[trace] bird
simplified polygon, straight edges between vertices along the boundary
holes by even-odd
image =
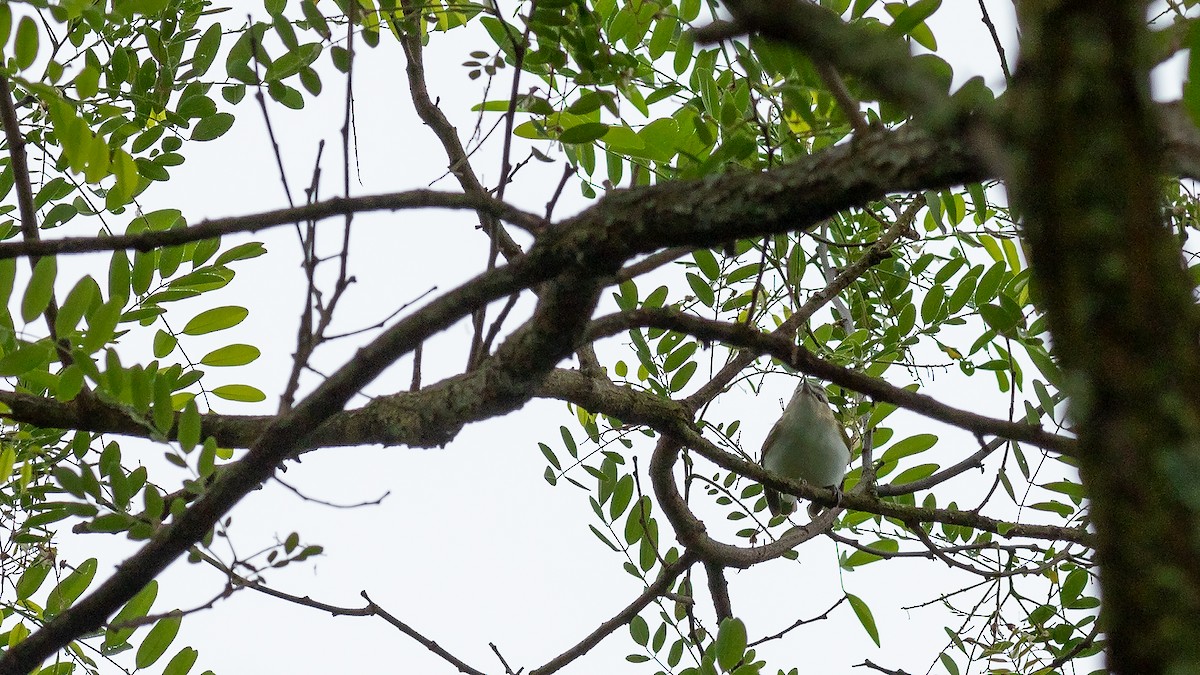
[[[850,452],[844,431],[834,415],[823,387],[808,378],[802,378],[780,418],[769,431],[761,449],[760,463],[765,469],[782,477],[801,480],[811,485],[831,488],[839,492],[850,458]],[[772,516],[791,514],[796,508],[796,497],[763,486],[766,500]],[[820,505],[814,503],[809,506],[809,515],[814,518],[820,510]]]

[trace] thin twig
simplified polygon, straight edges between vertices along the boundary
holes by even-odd
[[[1007,86],[1011,86],[1012,82],[1012,76],[1007,61],[1005,51],[999,37],[997,28],[992,21],[984,0],[977,0],[981,11],[981,19],[988,29],[994,43]]]
[[[611,618],[607,620],[577,644],[544,665],[531,671],[528,675],[551,675],[586,653],[604,638],[628,622],[644,608],[669,589],[677,577],[692,566],[699,559],[692,551],[685,551],[679,559],[663,568],[657,580],[651,584],[632,602]]]
[[[348,504],[339,504],[316,498],[303,494],[299,489],[286,482],[277,475],[273,479],[301,499],[305,501],[337,509],[354,509],[369,506],[373,506],[381,504],[390,494],[390,490],[385,492],[378,497],[372,500],[365,501]]]
[[[9,80],[0,72],[0,119],[8,146],[14,183],[16,188],[22,236],[26,244],[37,244],[40,238],[35,203],[32,189],[24,138],[20,128]],[[48,332],[63,367],[73,363],[69,344],[58,340],[56,324],[58,308],[53,292],[44,311]],[[31,256],[29,262],[31,271],[35,269],[41,257]]]
[[[262,81],[259,76],[258,69],[260,64],[259,51],[259,41],[256,36],[252,18],[248,13],[247,22],[250,28],[247,32],[252,59],[254,63],[256,83],[255,96],[264,120],[284,192],[289,206],[294,206],[292,195],[288,183],[281,155],[281,149],[275,135],[262,90]]]
[[[368,595],[366,591],[361,591],[360,595],[368,602],[368,608],[373,612],[398,629],[424,646],[431,652],[455,666],[461,672],[470,675],[486,675],[481,671],[473,668],[448,652],[434,641],[422,635],[408,625],[385,610],[373,601]]]
[[[747,645],[748,648],[757,646],[766,642],[782,638],[791,631],[801,626],[818,621],[827,619],[834,610],[843,603],[847,601],[847,596],[844,595],[821,614],[811,618],[798,620],[790,626],[775,634],[761,638]]]

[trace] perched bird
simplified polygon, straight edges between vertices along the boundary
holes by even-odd
[[[813,486],[829,487],[839,491],[850,457],[850,453],[843,429],[834,416],[823,387],[805,377],[796,388],[790,401],[782,415],[769,432],[762,446],[760,464],[767,470],[786,478],[802,480]],[[772,515],[789,514],[796,509],[796,497],[778,492],[770,488],[763,488]],[[809,506],[809,515],[815,517],[821,507],[814,503]]]

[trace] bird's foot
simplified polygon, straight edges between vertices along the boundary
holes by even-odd
[[[810,518],[814,519],[829,507],[827,507],[814,501],[810,501],[808,508]],[[834,508],[840,507],[842,502],[843,492],[840,486],[828,486],[834,492],[835,503]]]

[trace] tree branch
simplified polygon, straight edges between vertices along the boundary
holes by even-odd
[[[349,198],[337,197],[306,205],[248,215],[207,220],[186,228],[102,237],[70,237],[50,240],[0,243],[0,259],[27,256],[54,255],[130,249],[145,251],[160,247],[178,245],[235,233],[254,232],[272,227],[370,211],[411,209],[436,207],[450,209],[473,210],[494,215],[527,230],[536,231],[545,224],[541,218],[483,194],[462,194],[425,190],[414,191]]]
[[[640,309],[605,316],[598,319],[589,327],[588,338],[594,339],[634,327],[655,327],[679,331],[706,340],[716,340],[725,344],[744,348],[760,355],[767,354],[802,372],[822,378],[844,387],[867,395],[876,400],[894,404],[934,419],[981,434],[987,434],[1027,442],[1042,448],[1068,455],[1075,454],[1075,441],[1026,424],[991,418],[949,406],[930,397],[890,385],[884,381],[821,359],[788,339],[756,331],[742,324],[733,324],[701,318],[667,309]]]
[[[586,653],[611,633],[627,623],[643,609],[656,599],[668,591],[675,579],[693,565],[699,559],[693,552],[685,550],[679,559],[663,567],[657,580],[649,585],[641,595],[610,619],[606,621],[577,644],[544,665],[531,671],[528,675],[549,675],[559,670]]]

